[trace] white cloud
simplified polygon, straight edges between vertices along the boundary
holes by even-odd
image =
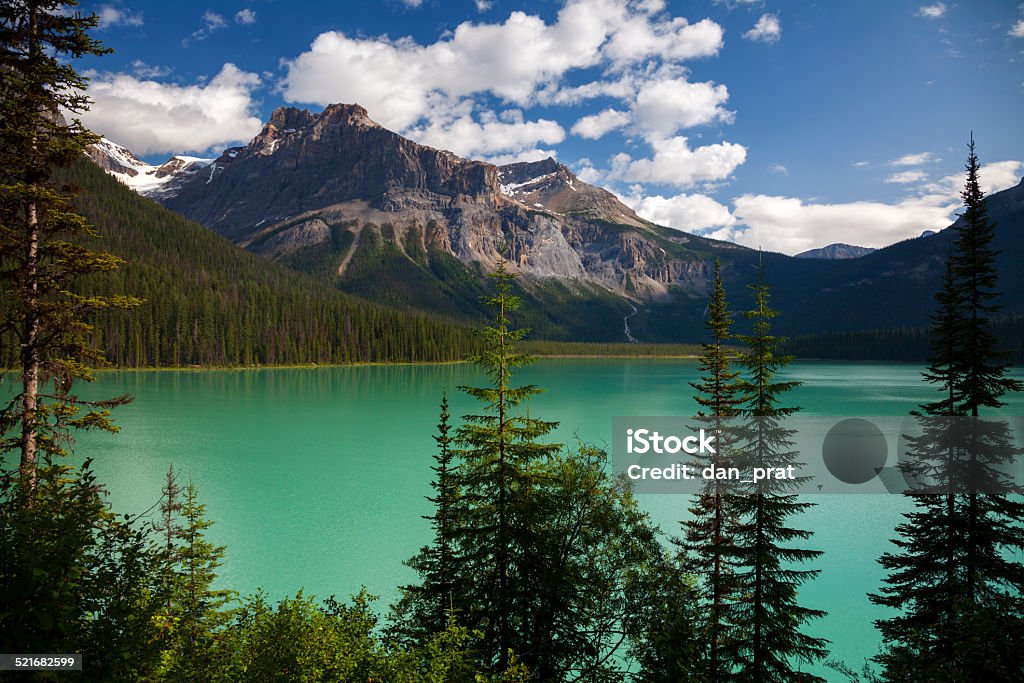
[[[101,5],[96,12],[98,19],[98,28],[102,30],[114,26],[122,25],[125,26],[141,26],[144,22],[142,14],[119,8],[109,5]]]
[[[226,63],[216,76],[207,83],[199,85],[179,85],[139,79],[134,76],[122,73],[86,74],[92,77],[87,90],[94,103],[81,117],[90,129],[115,141],[142,155],[161,153],[204,153],[209,149],[251,139],[262,127],[262,121],[256,114],[252,93],[261,84],[258,75],[239,70],[234,64]]]
[[[782,30],[780,22],[777,16],[772,14],[763,14],[752,28],[742,35],[746,39],[768,43],[773,43],[777,41],[781,38]]]
[[[571,131],[574,135],[589,139],[599,139],[609,132],[623,127],[631,121],[630,113],[609,108],[595,114],[582,117],[572,126]]]
[[[496,163],[501,159],[521,154],[534,155],[541,153],[537,148],[538,144],[558,144],[564,140],[565,132],[557,122],[549,120],[526,121],[520,110],[509,110],[502,113],[500,117],[487,109],[475,118],[469,106],[464,103],[452,109],[449,115],[432,119],[428,124],[408,131],[411,136],[427,145],[448,150],[465,157],[484,158]],[[540,159],[546,158],[551,152],[544,152]]]
[[[682,194],[671,197],[634,195],[622,197],[622,201],[635,210],[638,215],[657,224],[689,232],[732,226],[736,222],[729,209],[708,196],[699,194],[688,195]]]
[[[554,158],[558,155],[556,151],[536,148],[504,154],[495,155],[488,157],[488,161],[496,165],[502,165],[521,162],[534,162],[543,160],[549,158]]]
[[[721,26],[709,19],[704,19],[693,24],[682,18],[652,22],[648,15],[633,15],[626,18],[613,29],[604,53],[619,67],[635,63],[656,55],[663,59],[680,61],[716,55],[722,47],[724,32]]]
[[[692,83],[681,79],[657,80],[646,83],[641,87],[635,99],[634,112],[637,126],[646,134],[664,137],[671,135],[681,129],[718,121],[731,122],[735,114],[726,110],[721,106],[728,98],[727,86],[710,83]]]
[[[918,234],[925,229],[940,229],[949,225],[951,211],[956,205],[956,201],[937,201],[933,198],[912,198],[893,204],[866,201],[832,204],[806,202],[797,198],[746,194],[734,199],[734,216],[745,228],[733,231],[728,237],[744,245],[792,254],[838,242],[871,247],[881,247]]]
[[[982,165],[979,170],[979,185],[984,193],[991,194],[1016,185],[1020,180],[1022,171],[1024,171],[1024,163],[1014,160],[1006,160]],[[939,194],[951,197],[958,197],[966,179],[966,171],[957,174],[949,175],[924,186],[923,190],[930,193]]]
[[[187,38],[182,41],[182,45],[186,46],[192,41],[199,41],[204,40],[209,37],[212,33],[227,26],[227,22],[223,16],[215,12],[208,10],[202,15],[203,26],[194,32]]]
[[[770,173],[778,174],[788,176],[788,169],[784,165],[776,163],[777,164],[771,164],[768,168]]]
[[[929,152],[908,154],[892,160],[888,162],[888,166],[900,167],[915,166],[919,166],[933,161],[933,155]]]
[[[408,7],[413,8],[419,8],[422,4],[422,0],[401,0],[402,4]]]
[[[1023,19],[1016,22],[1009,31],[1008,34],[1012,37],[1020,38],[1024,38],[1024,19]]]
[[[960,205],[959,192],[964,182],[964,174],[955,174],[921,186],[917,195],[908,197],[894,204],[866,201],[830,204],[809,202],[796,198],[755,194],[747,194],[734,199],[733,210],[737,223],[709,235],[753,247],[760,247],[792,254],[838,242],[873,247],[881,247],[918,235],[925,230],[941,230],[952,222]],[[978,171],[982,189],[988,194],[1014,186],[1019,182],[1024,163],[1011,160],[986,164]]]
[[[492,2],[489,0],[475,0],[475,5],[478,12],[484,12],[488,10],[492,7]]]
[[[866,161],[856,161],[858,162],[853,162],[851,165],[856,168],[864,168],[870,166],[870,162]]]
[[[167,76],[172,72],[171,68],[160,66],[150,65],[143,61],[136,59],[130,63],[132,71],[136,76],[143,78],[159,78]]]
[[[255,23],[257,18],[255,11],[249,8],[244,8],[236,13],[234,18],[237,24],[250,25]]]
[[[607,175],[608,180],[623,180],[630,182],[663,184],[685,189],[701,182],[722,180],[730,176],[746,159],[746,147],[728,142],[712,144],[691,149],[685,136],[677,136],[669,139],[652,138],[649,142],[654,150],[654,157],[634,160],[628,154],[621,153],[612,158],[612,170]]]
[[[920,170],[909,170],[892,174],[885,179],[885,183],[898,184],[910,184],[920,182],[927,178],[927,173]]]
[[[325,105],[334,102],[360,102],[384,125],[402,131],[430,114],[431,93],[441,93],[449,98],[471,97],[487,93],[516,106],[527,106],[541,100],[554,104],[565,73],[602,64],[619,69],[655,56],[661,60],[676,61],[716,54],[722,44],[722,28],[708,19],[692,24],[683,19],[650,15],[620,0],[569,0],[550,25],[538,16],[513,11],[503,23],[463,23],[433,43],[422,45],[410,38],[392,39],[385,36],[361,38],[334,31],[320,34],[305,53],[283,63],[286,69],[282,90],[285,100]],[[609,93],[610,84],[582,83],[568,99],[583,99]],[[630,82],[620,77],[613,97],[629,97],[636,93]],[[650,39],[633,42],[638,34]]]
[[[921,6],[916,14],[919,16],[931,19],[935,19],[943,17],[947,11],[947,7],[944,3],[940,2],[935,4],[929,5]]]

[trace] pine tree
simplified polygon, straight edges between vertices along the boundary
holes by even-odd
[[[686,546],[690,553],[689,569],[703,580],[706,619],[705,632],[702,638],[707,665],[706,673],[708,681],[728,680],[730,664],[722,658],[722,644],[728,637],[731,601],[735,599],[733,567],[737,552],[731,535],[735,522],[733,493],[734,483],[716,478],[705,482],[703,491],[690,509],[692,517],[686,524]],[[729,467],[729,450],[732,446],[725,437],[731,430],[725,429],[730,418],[737,416],[741,400],[738,391],[737,379],[740,373],[732,369],[735,353],[726,346],[731,337],[732,315],[728,308],[719,262],[716,258],[712,291],[708,304],[708,317],[705,327],[711,341],[703,343],[699,367],[701,381],[691,384],[696,393],[694,398],[701,407],[699,425],[723,437],[717,443],[716,453],[699,466]]]
[[[460,510],[460,493],[459,474],[454,459],[447,394],[443,391],[437,433],[434,437],[437,447],[432,468],[435,476],[431,484],[435,494],[427,498],[434,506],[434,513],[427,517],[435,531],[432,544],[422,547],[418,554],[406,563],[420,575],[421,584],[403,587],[403,598],[398,607],[401,634],[420,642],[446,629],[453,615],[462,610],[456,604],[462,593],[457,584],[458,557],[456,544]]]
[[[821,617],[826,613],[798,604],[798,588],[819,572],[796,567],[820,556],[821,551],[793,547],[791,543],[809,538],[813,533],[787,525],[790,518],[812,506],[787,491],[800,483],[777,478],[760,482],[748,494],[735,497],[735,514],[741,519],[735,528],[734,541],[737,551],[736,585],[741,596],[733,608],[737,636],[728,653],[737,680],[773,682],[816,682],[824,679],[798,669],[801,664],[815,661],[827,655],[826,640],[805,634],[800,628],[809,621]],[[755,305],[746,315],[752,322],[752,332],[737,338],[748,348],[739,358],[745,374],[739,385],[744,401],[740,412],[746,422],[738,449],[743,472],[756,467],[785,467],[795,463],[797,454],[790,450],[792,432],[779,422],[799,409],[781,406],[782,396],[800,383],[777,380],[777,374],[792,359],[776,354],[781,338],[771,335],[771,320],[778,314],[769,307],[769,290],[761,264],[756,285],[751,285]]]
[[[212,544],[206,537],[206,533],[213,523],[206,517],[204,504],[200,503],[195,484],[190,480],[185,489],[179,508],[179,518],[172,526],[172,569],[174,576],[169,615],[172,624],[173,654],[171,665],[165,673],[168,679],[186,681],[200,679],[218,655],[214,647],[214,636],[217,629],[227,622],[231,613],[228,606],[234,597],[234,592],[213,587],[225,553],[225,547]]]
[[[456,431],[465,514],[460,526],[460,546],[470,566],[477,568],[464,600],[478,613],[466,617],[466,626],[482,630],[486,646],[500,670],[508,667],[510,654],[522,654],[530,648],[521,638],[530,630],[523,627],[530,617],[526,601],[534,587],[531,580],[536,571],[538,536],[542,529],[537,495],[543,487],[544,464],[558,452],[561,445],[539,443],[557,424],[517,413],[522,404],[543,390],[533,385],[512,386],[512,371],[534,361],[532,356],[515,352],[514,343],[524,337],[526,330],[512,328],[509,315],[519,307],[519,299],[511,293],[514,275],[508,272],[502,258],[492,276],[496,294],[483,299],[495,311],[493,323],[482,330],[484,350],[471,360],[485,370],[490,383],[483,387],[458,387],[484,405],[484,413],[467,415]]]
[[[27,0],[0,4],[0,277],[2,314],[21,350],[17,363],[21,376],[22,391],[0,414],[0,433],[17,435],[3,440],[2,451],[20,450],[20,480],[31,492],[38,481],[38,458],[63,454],[67,428],[95,428],[113,430],[108,409],[129,400],[125,397],[96,402],[82,401],[70,392],[75,379],[92,380],[88,365],[102,361],[101,353],[89,344],[89,316],[100,310],[134,307],[139,301],[123,296],[85,296],[73,293],[76,281],[88,274],[112,271],[120,260],[82,245],[86,239],[97,237],[95,230],[70,207],[71,193],[54,182],[55,169],[72,164],[97,137],[85,130],[77,119],[68,125],[60,112],[80,113],[89,103],[83,92],[86,83],[70,63],[71,59],[108,53],[87,31],[97,25],[97,19],[63,11],[77,3],[48,0]]]
[[[896,529],[898,552],[884,554],[879,562],[890,572],[879,595],[870,596],[874,602],[900,610],[898,615],[877,622],[887,646],[878,659],[888,680],[904,680],[909,676],[946,681],[1010,680],[1024,676],[1021,630],[1024,625],[1024,566],[1011,557],[1024,547],[1024,503],[1009,495],[1015,491],[1000,470],[1022,452],[1013,446],[1008,426],[999,420],[979,419],[982,409],[999,409],[1005,392],[1021,390],[1020,384],[1007,377],[1007,356],[998,350],[991,317],[998,311],[993,224],[988,220],[978,176],[979,166],[972,135],[968,148],[967,175],[962,196],[966,210],[957,225],[957,240],[948,259],[943,287],[936,295],[938,306],[931,319],[932,356],[924,378],[938,388],[942,397],[921,407],[920,434],[909,438],[909,473],[922,478],[927,485],[910,492],[916,507]]]

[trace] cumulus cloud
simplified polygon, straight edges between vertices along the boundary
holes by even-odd
[[[251,139],[262,127],[262,120],[257,117],[252,97],[253,91],[261,84],[258,75],[239,70],[234,64],[227,63],[215,77],[205,84],[180,85],[140,79],[125,73],[91,73],[88,94],[93,100],[93,106],[81,115],[83,122],[92,130],[126,146],[137,154],[176,153],[188,152],[203,153],[211,149]]]
[[[708,235],[753,247],[760,247],[791,254],[840,242],[872,247],[881,247],[918,235],[925,230],[941,230],[951,223],[960,204],[959,191],[964,182],[964,174],[954,174],[921,186],[918,193],[895,203],[863,201],[843,203],[816,203],[790,197],[746,194],[735,199],[732,212],[737,222]],[[978,172],[983,190],[989,194],[1012,186],[1019,182],[1024,163],[1012,160],[985,164]]]
[[[1023,19],[1016,22],[1011,28],[1008,33],[1012,37],[1020,38],[1024,38],[1024,19]]]
[[[930,5],[921,6],[916,14],[919,16],[931,19],[935,19],[943,17],[947,11],[947,7],[944,3],[941,2]]]
[[[335,30],[318,35],[307,51],[284,63],[285,74],[280,87],[286,101],[324,105],[335,102],[359,102],[380,124],[428,144],[443,144],[454,150],[476,149],[486,154],[507,154],[553,143],[556,124],[541,121],[512,123],[499,131],[505,140],[521,140],[522,149],[485,150],[474,131],[497,124],[465,117],[464,108],[494,107],[493,97],[503,106],[567,105],[602,96],[621,100],[624,105],[579,120],[573,130],[580,136],[595,138],[616,128],[632,126],[645,135],[669,136],[682,128],[714,121],[730,121],[733,114],[722,107],[729,95],[724,85],[687,82],[681,61],[718,54],[724,41],[722,27],[708,19],[695,22],[665,14],[663,0],[568,0],[551,23],[522,11],[512,11],[502,23],[465,22],[426,45],[409,38],[351,36]],[[597,78],[567,85],[565,75],[598,66]],[[464,141],[454,131],[470,131]]]
[[[920,170],[909,170],[895,173],[887,177],[884,182],[894,184],[908,184],[917,183],[927,178],[927,173]]]
[[[788,169],[784,165],[776,163],[777,164],[771,164],[768,168],[770,173],[788,176]]]
[[[609,132],[623,127],[631,121],[630,113],[609,108],[595,114],[582,117],[572,126],[571,131],[574,135],[589,139],[599,139]]]
[[[503,112],[500,116],[486,109],[476,119],[468,106],[461,106],[453,109],[449,115],[431,119],[427,125],[410,130],[409,134],[426,145],[448,150],[465,157],[484,158],[495,163],[506,163],[510,155],[517,157],[522,154],[529,158],[515,160],[539,160],[532,157],[542,153],[541,160],[552,153],[537,149],[538,144],[558,144],[564,140],[565,132],[557,122],[545,119],[527,121],[520,110],[510,110]]]
[[[257,18],[255,11],[249,8],[244,8],[236,13],[234,18],[237,24],[250,25],[255,23]]]
[[[1024,170],[1024,163],[1014,160],[1006,160],[982,165],[979,170],[979,185],[984,193],[990,194],[1012,187],[1018,183]],[[958,197],[966,178],[965,171],[957,174],[947,175],[936,181],[923,186],[924,192],[952,197]]]
[[[654,150],[654,157],[635,160],[623,152],[612,158],[612,168],[606,178],[611,181],[622,180],[629,182],[669,185],[682,189],[687,189],[700,182],[716,181],[726,179],[746,160],[746,148],[742,145],[726,142],[691,148],[685,135],[665,139],[652,139],[651,144]]]
[[[728,208],[708,196],[699,194],[682,194],[670,197],[664,197],[660,195],[646,196],[635,194],[622,197],[624,203],[634,209],[638,215],[657,224],[688,232],[704,231],[709,229],[733,226],[736,220]]]
[[[628,17],[612,31],[604,52],[616,66],[620,67],[640,61],[654,55],[662,58],[681,61],[716,55],[723,45],[724,32],[721,26],[707,18],[692,24],[683,18],[674,18],[668,21],[652,22],[648,15],[634,15]]]
[[[645,133],[662,137],[671,135],[683,128],[688,128],[717,121],[730,122],[734,119],[734,112],[727,111],[721,106],[729,99],[726,86],[703,82],[691,83],[684,79],[667,79],[648,82],[641,87],[635,99],[634,113],[637,126]]]
[[[949,224],[949,216],[956,202],[937,203],[931,199],[913,198],[894,204],[867,201],[832,204],[806,202],[797,198],[756,194],[746,194],[734,199],[734,215],[745,227],[741,230],[733,230],[728,237],[744,245],[792,254],[838,242],[874,247],[881,247],[920,233],[924,229],[939,229]]]
[[[933,161],[933,155],[929,152],[908,154],[889,161],[887,165],[896,167],[919,166]]]
[[[102,30],[115,26],[121,25],[126,26],[141,26],[144,22],[142,14],[109,5],[101,5],[96,11],[98,22],[98,28]]]
[[[778,41],[781,37],[782,30],[780,22],[777,16],[772,14],[763,14],[752,28],[742,35],[749,40],[770,43]]]
[[[484,12],[490,9],[493,3],[489,0],[475,0],[475,5],[478,12]]]

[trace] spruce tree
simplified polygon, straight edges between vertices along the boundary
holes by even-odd
[[[706,659],[706,681],[728,680],[730,665],[722,655],[722,644],[729,637],[730,621],[729,610],[735,597],[733,567],[737,555],[732,536],[735,521],[734,506],[735,482],[713,478],[705,482],[703,491],[690,510],[692,517],[686,524],[686,546],[690,554],[688,568],[702,580],[704,589],[702,602],[706,616],[705,631],[702,635],[703,654]],[[731,368],[736,354],[726,345],[731,338],[732,315],[728,308],[719,262],[716,258],[713,285],[708,304],[708,317],[705,325],[709,340],[703,343],[699,367],[701,381],[690,384],[697,393],[694,397],[700,407],[700,426],[722,437],[717,441],[715,454],[707,457],[699,466],[730,467],[729,451],[732,446],[724,437],[732,431],[725,429],[730,419],[737,415],[741,399],[738,393],[737,379],[740,373]]]
[[[797,567],[822,555],[821,551],[793,547],[793,543],[808,539],[813,533],[790,526],[790,518],[812,506],[790,492],[799,482],[772,478],[756,484],[749,492],[734,499],[735,512],[739,519],[733,538],[737,551],[736,585],[741,597],[732,608],[737,635],[728,655],[737,680],[773,682],[816,682],[824,679],[800,670],[802,664],[817,661],[827,654],[825,639],[810,636],[800,630],[807,622],[825,615],[823,611],[806,607],[798,602],[798,587],[815,577],[819,572]],[[782,397],[800,383],[779,380],[776,374],[792,360],[776,352],[782,339],[771,334],[771,321],[778,314],[769,306],[769,290],[761,264],[756,285],[751,285],[755,305],[746,315],[752,326],[751,333],[737,337],[746,348],[739,359],[745,375],[738,384],[744,400],[740,412],[745,422],[737,448],[742,472],[758,467],[783,467],[796,464],[797,453],[790,451],[792,431],[781,424],[781,419],[794,414],[799,408],[782,406]]]
[[[519,307],[519,299],[511,293],[514,275],[508,271],[502,258],[491,276],[496,293],[483,301],[494,310],[493,323],[482,330],[484,350],[471,360],[485,371],[490,383],[483,387],[458,387],[483,405],[484,412],[464,416],[456,432],[465,512],[459,528],[459,544],[466,562],[475,569],[465,597],[467,608],[475,611],[465,624],[482,630],[486,646],[499,669],[508,667],[510,654],[525,654],[532,647],[522,639],[530,630],[524,626],[531,616],[527,599],[535,588],[532,579],[537,569],[537,546],[542,528],[539,501],[546,464],[562,446],[539,442],[557,425],[522,414],[521,405],[543,390],[533,385],[513,386],[512,371],[533,362],[532,356],[516,352],[515,345],[528,331],[512,327],[509,315]]]
[[[451,619],[473,636],[471,646],[482,669],[506,671],[517,659],[539,680],[606,680],[621,673],[621,655],[630,639],[637,642],[653,631],[666,574],[656,531],[638,507],[628,484],[610,477],[606,453],[586,444],[562,453],[560,445],[541,441],[556,425],[532,416],[524,403],[542,390],[537,386],[513,384],[513,371],[533,361],[514,347],[526,331],[513,328],[509,317],[519,303],[511,293],[513,277],[502,261],[493,275],[496,294],[485,299],[495,312],[493,322],[482,331],[483,351],[475,360],[485,371],[490,382],[484,387],[459,387],[484,404],[482,412],[465,416],[450,440],[446,403],[438,427],[433,505],[434,542],[409,562],[420,574],[420,585],[408,587],[396,611],[396,634],[422,645],[451,626]],[[688,602],[676,608],[681,624],[691,606]]]
[[[215,546],[206,537],[206,533],[213,523],[206,516],[204,504],[200,503],[195,484],[190,480],[184,490],[178,512],[178,520],[173,524],[171,560],[174,577],[170,603],[170,618],[173,656],[165,673],[167,679],[187,681],[202,678],[205,670],[212,667],[219,654],[215,647],[215,632],[230,619],[231,612],[228,606],[234,596],[233,591],[213,588],[225,551],[224,546]]]
[[[921,406],[920,434],[908,437],[909,473],[923,477],[926,485],[910,492],[916,507],[897,528],[896,552],[883,555],[879,562],[890,572],[880,593],[870,596],[874,602],[900,610],[898,615],[876,622],[887,646],[878,659],[888,680],[904,680],[909,676],[942,681],[1012,680],[1024,676],[1021,630],[1024,625],[1024,567],[1015,557],[1024,546],[1024,506],[1014,494],[1020,490],[1004,476],[1005,465],[1023,454],[1013,444],[1007,423],[982,416],[982,410],[999,409],[1005,392],[1021,390],[1020,383],[1007,377],[1007,355],[998,350],[991,317],[999,310],[993,224],[988,219],[979,182],[979,163],[971,136],[963,195],[965,212],[956,226],[957,239],[948,260],[944,284],[936,296],[938,307],[931,319],[932,356],[924,377],[941,391],[941,398]]]
[[[0,281],[3,318],[21,350],[17,361],[22,390],[0,415],[0,430],[6,437],[1,445],[4,452],[16,448],[20,453],[19,470],[22,484],[32,491],[38,481],[38,459],[63,454],[67,428],[115,429],[109,420],[108,408],[126,401],[126,396],[100,402],[79,400],[71,391],[74,380],[92,380],[88,364],[102,361],[101,353],[89,343],[90,317],[100,310],[135,307],[139,301],[121,295],[85,296],[74,293],[76,282],[86,275],[116,269],[119,259],[83,245],[98,234],[71,206],[72,193],[54,180],[55,169],[74,163],[97,137],[85,130],[77,119],[67,124],[61,112],[79,113],[88,106],[84,81],[69,60],[108,52],[87,33],[97,25],[97,18],[64,11],[78,3],[45,0],[0,3]]]
[[[430,521],[434,531],[433,541],[406,563],[419,574],[422,583],[403,587],[403,597],[397,608],[402,634],[419,642],[444,631],[451,620],[453,613],[457,616],[461,609],[456,603],[463,593],[456,585],[458,556],[456,544],[460,510],[460,495],[459,474],[451,447],[452,439],[447,394],[443,391],[436,434],[433,438],[436,443],[433,466],[434,478],[431,485],[435,495],[427,497],[434,507],[434,513],[424,518]]]

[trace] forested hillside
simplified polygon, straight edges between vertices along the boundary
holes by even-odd
[[[832,331],[794,337],[784,343],[785,352],[801,358],[816,359],[869,360],[917,362],[925,360],[930,353],[928,331],[924,326],[906,326],[897,328],[850,331]],[[1024,314],[1008,314],[994,318],[992,330],[1002,349],[1010,354],[1010,359],[1014,365],[1021,365],[1024,361]]]
[[[443,361],[463,358],[475,343],[473,335],[463,328],[418,314],[395,311],[351,297],[236,247],[220,237],[132,192],[85,159],[64,172],[69,182],[81,190],[76,204],[102,235],[94,246],[110,251],[127,261],[115,272],[92,277],[83,284],[84,291],[99,294],[123,293],[146,300],[131,316],[112,313],[96,321],[96,339],[114,365],[132,367],[206,365],[239,365],[397,361]],[[8,355],[14,349],[5,343]]]

